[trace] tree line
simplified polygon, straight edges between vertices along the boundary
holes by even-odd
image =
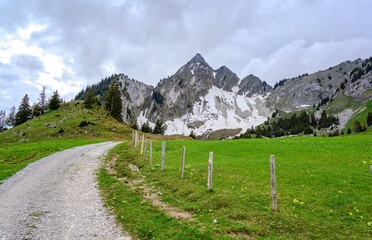
[[[7,116],[5,111],[1,110],[0,113],[0,132],[5,130],[9,127],[17,126],[35,117],[37,117],[43,114],[48,110],[54,110],[59,108],[62,101],[58,92],[58,90],[54,91],[50,99],[47,98],[45,85],[39,95],[38,102],[31,106],[30,101],[28,94],[23,97],[17,111],[15,106],[12,107]]]
[[[327,114],[325,110],[322,111],[320,117],[317,119],[313,113],[307,113],[306,111],[302,111],[298,114],[294,114],[288,117],[279,117],[279,112],[277,109],[272,115],[272,119],[268,118],[268,120],[255,128],[252,127],[238,137],[243,138],[251,138],[253,135],[258,138],[262,137],[266,137],[270,138],[275,137],[279,137],[291,135],[304,134],[306,135],[311,134],[316,135],[316,130],[333,130],[339,123],[338,117],[333,115]],[[354,124],[354,132],[358,133],[364,131],[368,128],[366,127],[372,126],[372,113],[369,111],[367,118],[367,122],[366,126],[362,126],[358,120]],[[336,129],[335,131],[329,133],[329,136],[336,136],[341,135],[346,133],[348,134],[352,133],[352,129],[348,128],[345,133]]]

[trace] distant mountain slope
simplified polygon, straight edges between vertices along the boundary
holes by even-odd
[[[305,74],[301,76],[290,79],[286,79],[280,82],[275,88],[267,102],[268,106],[273,106],[276,108],[287,111],[291,111],[319,104],[323,99],[330,98],[339,91],[342,83],[347,89],[352,88],[352,86],[359,83],[352,82],[351,72],[356,68],[360,67],[364,62],[360,59],[353,61],[347,61],[328,69],[311,74]],[[352,96],[360,96],[365,95],[364,99],[372,96],[369,94],[365,94],[366,90],[371,89],[371,83],[366,82],[363,86],[366,87],[355,90],[353,94],[349,91],[345,91],[345,94]],[[359,78],[358,82],[361,82]],[[342,92],[345,89],[341,89]]]
[[[140,128],[143,123],[149,122],[150,127],[154,127],[156,121],[164,122],[165,134],[169,135],[176,134],[188,135],[192,132],[197,135],[207,137],[215,131],[228,131],[233,135],[264,122],[276,109],[288,112],[315,106],[322,105],[331,100],[342,99],[344,95],[351,101],[359,101],[363,106],[371,97],[372,82],[371,78],[372,70],[372,58],[364,60],[347,61],[328,69],[311,74],[306,74],[290,79],[279,81],[273,88],[253,75],[240,79],[227,67],[223,66],[215,70],[208,64],[200,54],[196,54],[192,59],[171,76],[163,79],[154,87],[129,78],[123,74],[113,75],[110,81],[117,80],[122,93],[123,107],[122,117],[125,122],[131,125],[136,123]],[[104,89],[109,82],[107,80],[91,87],[95,89]],[[103,91],[96,94],[102,97],[106,92]],[[82,98],[86,91],[82,91],[78,97]],[[339,113],[345,109],[338,109]]]

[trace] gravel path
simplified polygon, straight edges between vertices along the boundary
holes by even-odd
[[[97,144],[82,146],[56,153],[31,164],[0,185],[0,240],[17,239],[132,239],[122,233],[120,229],[116,224],[114,216],[109,215],[99,194],[96,178],[96,173],[100,166],[102,157],[113,147],[118,143],[107,142]]]

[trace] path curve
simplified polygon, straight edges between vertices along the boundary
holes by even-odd
[[[96,173],[100,166],[102,158],[106,155],[108,150],[118,144],[114,142],[101,143],[77,147],[53,154],[31,164],[0,185],[0,240],[17,239],[132,239],[121,232],[123,231],[115,224],[115,217],[109,214],[99,194],[96,177]]]

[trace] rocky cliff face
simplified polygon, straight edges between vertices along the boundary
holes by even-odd
[[[136,122],[139,115],[141,111],[146,99],[151,96],[154,88],[141,82],[134,80],[129,79],[125,74],[119,74],[118,81],[119,85],[122,95],[122,99],[123,111],[122,115],[123,121],[130,124]]]
[[[140,127],[144,122],[148,121],[151,127],[158,120],[162,121],[165,125],[165,134],[180,134],[189,135],[192,131],[197,135],[207,134],[217,130],[226,129],[227,130],[235,129],[237,132],[244,131],[249,127],[263,123],[272,111],[266,107],[265,100],[269,94],[271,87],[254,76],[250,76],[241,81],[231,70],[224,66],[221,67],[216,70],[209,66],[200,54],[196,54],[190,61],[179,69],[175,74],[168,78],[161,80],[158,85],[154,88],[152,94],[147,96],[141,108],[142,109],[137,119],[137,123]]]
[[[281,85],[278,85],[272,92],[270,99],[268,99],[267,105],[286,111],[292,111],[311,106],[316,105],[323,99],[332,97],[343,82],[348,79],[351,71],[361,63],[361,59],[359,59],[352,62],[348,61],[328,69],[311,74],[306,74],[290,79],[283,80]]]

